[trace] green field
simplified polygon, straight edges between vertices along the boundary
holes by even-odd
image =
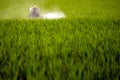
[[[23,0],[0,0],[1,1],[0,6],[0,19],[23,18],[29,18],[28,16],[29,12],[29,8],[34,5],[37,5],[40,9],[41,13],[43,12],[56,10],[60,10],[64,12],[66,14],[67,18],[86,18],[84,17],[91,18],[112,18],[110,17],[114,18],[118,18],[119,20],[120,16],[120,0],[25,0],[27,1]]]
[[[120,78],[120,0],[58,0],[30,0],[26,1],[22,0],[0,0],[0,80],[119,80]],[[59,10],[65,13],[66,18],[57,20],[49,20],[33,19],[29,18],[29,7],[35,4],[40,7],[41,13],[43,12],[50,11]]]

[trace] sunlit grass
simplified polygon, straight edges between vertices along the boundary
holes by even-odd
[[[120,37],[119,39],[120,31],[120,20],[112,19],[62,19],[60,20],[0,20],[0,64],[1,62],[0,69],[1,79],[5,80],[8,79],[29,79],[27,80],[34,79],[38,80],[41,79],[49,79],[62,80],[60,79],[67,80],[71,79],[74,80],[83,79],[87,80],[96,79],[114,79],[118,80],[120,75],[119,74],[119,64],[120,48],[119,50],[120,42]]]
[[[21,0],[0,0],[0,80],[119,80],[120,76],[120,13],[120,0],[61,0]],[[65,15],[65,19],[51,20],[45,20],[37,18],[33,19],[29,17],[29,8],[34,5],[36,5],[40,8],[41,14],[54,11],[62,11]]]

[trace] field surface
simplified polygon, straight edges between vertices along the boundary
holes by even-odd
[[[120,13],[120,0],[25,0],[0,0],[0,80],[119,80],[120,78]],[[29,7],[34,6],[32,5],[36,5],[40,8],[41,14],[52,11],[63,11],[66,16],[66,18],[55,20],[49,20],[33,19],[29,17]]]
[[[84,17],[93,18],[112,18],[110,17],[114,18],[118,18],[119,20],[120,16],[120,0],[0,0],[1,1],[0,6],[0,19],[11,19],[16,18],[14,19],[18,18],[16,19],[23,18],[29,18],[28,13],[29,15],[29,8],[34,5],[37,5],[40,9],[41,14],[46,12],[57,11],[59,10],[64,12],[65,13],[67,18],[86,18]]]

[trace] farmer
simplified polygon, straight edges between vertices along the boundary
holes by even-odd
[[[35,18],[39,17],[39,8],[35,5],[31,7],[30,8],[30,12],[29,16],[33,18]]]

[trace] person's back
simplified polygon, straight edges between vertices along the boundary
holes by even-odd
[[[39,8],[35,6],[31,7],[30,8],[30,15],[29,16],[33,18],[39,17]]]

